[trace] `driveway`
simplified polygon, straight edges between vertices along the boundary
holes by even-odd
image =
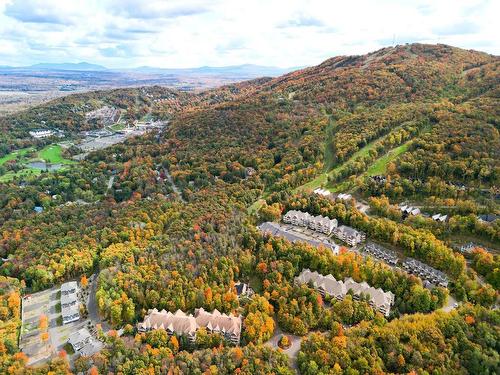
[[[92,330],[94,324],[100,322],[95,301],[95,291],[97,282],[93,279],[92,288],[90,295],[89,316],[92,320],[80,320],[66,324],[62,324],[61,310],[60,305],[59,286],[26,296],[22,299],[22,326],[19,344],[22,351],[29,357],[28,364],[31,365],[40,364],[45,362],[60,351],[68,341],[68,336],[84,327],[86,327]],[[39,328],[40,316],[46,315],[48,319],[48,327],[47,331],[49,335],[48,341],[44,342],[41,339],[42,332]],[[107,325],[102,329],[108,330]],[[93,320],[94,317],[98,317],[96,321]]]
[[[455,309],[456,308],[455,305],[457,302],[457,301],[453,296],[449,295],[448,296],[448,297],[446,305],[442,307],[442,310],[449,312]]]
[[[279,348],[288,356],[290,361],[290,365],[298,372],[298,369],[296,361],[298,353],[300,350],[302,337],[290,334],[286,334],[290,339],[291,345],[287,350]],[[276,324],[277,327],[273,335],[265,344],[266,345],[271,347],[275,349],[279,349],[278,342],[284,333]]]

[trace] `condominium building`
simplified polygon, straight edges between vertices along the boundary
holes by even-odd
[[[348,293],[351,292],[354,300],[358,300],[363,296],[368,297],[368,301],[371,306],[386,316],[390,314],[390,309],[394,302],[394,294],[391,292],[385,292],[380,288],[375,288],[364,282],[358,283],[351,278],[347,278],[343,281],[337,281],[331,274],[324,276],[315,271],[313,272],[308,269],[304,269],[300,275],[295,278],[295,284],[310,284],[324,296],[334,297],[338,300],[343,300]]]
[[[295,225],[300,226],[307,227],[315,231],[323,233],[329,235],[336,226],[337,228],[338,222],[336,219],[331,219],[320,215],[316,216],[313,216],[306,212],[298,211],[294,210],[290,210],[284,215],[283,220],[286,223]]]
[[[144,332],[156,329],[165,329],[169,335],[177,334],[186,336],[190,341],[194,341],[196,337],[196,333],[199,328],[204,327],[211,333],[218,333],[225,337],[225,339],[235,344],[239,344],[242,325],[242,317],[231,314],[220,313],[216,308],[212,313],[205,311],[203,308],[195,309],[194,315],[185,313],[179,309],[174,313],[168,312],[164,310],[159,311],[156,309],[149,310],[143,322],[138,323],[137,327],[140,332]]]

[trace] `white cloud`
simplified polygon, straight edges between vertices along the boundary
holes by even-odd
[[[245,1],[223,0],[146,0],[0,0],[0,36],[3,45],[0,51],[0,64],[21,65],[44,61],[88,61],[114,67],[145,65],[164,67],[185,67],[207,65],[229,65],[247,63],[282,66],[299,66],[316,64],[329,57],[340,54],[362,54],[391,44],[413,42],[445,43],[467,48],[473,48],[496,54],[500,53],[499,28],[496,15],[500,14],[500,2],[473,0],[418,0],[408,1],[386,0],[361,1],[303,0],[249,0]]]

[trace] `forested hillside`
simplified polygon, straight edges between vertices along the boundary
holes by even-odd
[[[478,214],[499,214],[498,192],[500,172],[499,57],[442,45],[414,44],[383,49],[363,56],[334,57],[321,64],[272,79],[265,78],[198,93],[181,93],[157,87],[73,95],[1,120],[5,145],[9,149],[26,142],[25,133],[47,115],[47,125],[68,130],[84,130],[82,108],[96,108],[105,103],[125,109],[132,119],[149,112],[156,119],[170,120],[162,133],[152,132],[90,154],[73,168],[0,183],[0,245],[4,326],[18,325],[17,293],[35,293],[68,280],[83,280],[95,273],[95,298],[99,327],[113,328],[98,335],[106,347],[91,358],[83,356],[72,362],[72,371],[125,374],[258,374],[293,374],[295,365],[302,374],[379,374],[383,373],[446,374],[492,374],[500,372],[499,348],[500,332],[498,309],[500,221],[479,222]],[[291,209],[329,217],[366,233],[368,239],[389,247],[403,257],[414,257],[446,275],[448,286],[429,286],[422,278],[363,255],[343,242],[337,256],[327,249],[265,235],[255,228],[263,221],[276,221]],[[134,325],[143,320],[149,309],[192,312],[199,308],[243,315],[243,331],[239,347],[228,343],[219,334],[202,331],[192,343],[184,337],[168,336],[163,329],[139,333]],[[323,295],[309,285],[297,285],[293,279],[305,268],[342,280],[349,277],[395,295],[388,316],[374,309],[364,297],[355,300],[351,294],[341,301]],[[0,338],[1,370],[7,373],[43,373],[71,371],[65,352],[37,369],[32,369],[4,329]],[[277,327],[303,344],[294,358],[269,342]],[[460,253],[451,245],[465,240],[488,244],[488,250],[476,249],[471,255]],[[349,201],[320,197],[311,191],[319,187],[335,192],[349,192],[355,197]],[[427,216],[403,217],[398,205],[404,201],[420,207]],[[256,293],[250,298],[239,298],[234,284],[239,281],[248,283]],[[441,224],[429,217],[435,210],[451,216]],[[369,211],[362,210],[355,200],[365,201]]]

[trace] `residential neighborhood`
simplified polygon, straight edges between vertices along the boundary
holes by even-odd
[[[139,332],[144,332],[155,329],[165,329],[169,335],[177,334],[186,336],[191,341],[195,340],[197,330],[201,327],[206,328],[208,332],[213,332],[222,334],[229,342],[236,345],[240,342],[240,338],[242,326],[242,316],[229,315],[222,313],[215,309],[212,313],[205,311],[203,308],[195,309],[194,315],[187,314],[180,310],[173,313],[163,310],[159,311],[155,309],[150,310],[144,319],[144,321],[137,324],[137,328]]]
[[[340,251],[340,247],[325,236],[312,231],[295,226],[286,226],[279,223],[271,222],[264,222],[257,227],[262,232],[271,235],[285,238],[291,242],[304,242],[316,247],[323,247],[331,250],[333,254],[337,255]]]
[[[333,230],[333,235],[350,246],[355,246],[366,240],[366,234],[355,229],[345,225],[341,225]]]
[[[40,364],[55,356],[59,351],[65,350],[69,344],[74,352],[69,355],[71,361],[82,355],[90,355],[99,351],[104,347],[103,343],[97,339],[97,331],[95,327],[99,322],[84,318],[80,312],[86,309],[90,296],[80,288],[77,281],[70,281],[56,287],[23,297],[21,315],[22,323],[19,344],[22,351],[28,356],[30,364]]]
[[[348,293],[351,292],[355,300],[359,300],[364,295],[368,296],[368,301],[371,306],[386,316],[389,316],[391,306],[394,302],[394,294],[390,292],[385,292],[379,288],[377,289],[370,286],[365,282],[359,283],[355,282],[352,278],[347,278],[343,281],[338,281],[331,275],[324,276],[316,272],[312,272],[308,269],[304,269],[300,275],[295,278],[296,284],[312,284],[314,288],[318,290],[324,296],[334,297],[338,300],[343,300]]]
[[[337,228],[338,222],[336,219],[331,219],[320,215],[316,216],[313,216],[306,212],[291,210],[284,215],[283,220],[286,223],[295,225],[299,226],[308,227],[313,230],[329,235],[336,226]]]
[[[402,268],[408,272],[418,276],[424,280],[430,283],[444,287],[448,287],[448,277],[442,272],[433,268],[426,264],[415,259],[408,258],[402,262]]]

